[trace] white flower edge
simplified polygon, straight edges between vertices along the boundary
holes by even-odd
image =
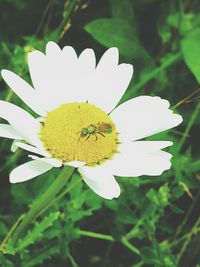
[[[128,142],[142,139],[144,138],[172,128],[178,125],[183,121],[182,116],[173,113],[169,108],[170,103],[166,100],[156,96],[138,96],[123,103],[114,109],[110,114],[111,119],[113,120],[116,125],[117,129],[119,133],[119,138],[121,142]]]
[[[160,175],[164,171],[170,168],[171,165],[170,160],[172,155],[160,149],[171,146],[173,142],[165,141],[139,141],[136,142],[119,145],[119,153],[115,155],[113,159],[104,163],[100,166],[92,167],[85,166],[79,162],[74,163],[81,175],[86,184],[98,195],[106,199],[110,199],[117,198],[120,193],[120,188],[113,175],[122,176],[129,176],[152,175]],[[35,160],[26,163],[19,166],[11,172],[10,177],[11,183],[16,183],[26,181],[35,177],[49,170],[53,167],[60,167],[63,163],[53,158],[39,158],[35,156],[30,157]]]
[[[176,126],[182,122],[182,117],[172,112],[169,108],[169,102],[158,97],[145,96],[137,97],[126,102],[114,109],[124,93],[129,83],[132,76],[133,70],[132,66],[128,64],[122,64],[118,65],[119,54],[117,48],[111,48],[107,50],[100,60],[97,66],[94,51],[90,49],[84,50],[78,58],[72,47],[65,47],[61,50],[55,42],[48,42],[46,49],[46,55],[39,51],[29,52],[29,67],[31,76],[35,89],[15,74],[6,70],[2,70],[2,75],[7,83],[22,100],[41,116],[39,120],[35,118],[22,109],[10,103],[4,101],[0,101],[0,117],[8,121],[7,132],[2,128],[2,136],[15,139],[14,133],[18,134],[18,141],[14,141],[13,150],[18,146],[45,157],[40,159],[36,156],[32,156],[33,160],[19,166],[11,172],[10,178],[11,182],[19,182],[31,179],[49,170],[53,167],[58,167],[63,164],[56,159],[50,158],[46,152],[39,137],[40,122],[43,120],[47,112],[57,107],[63,103],[75,102],[79,101],[84,102],[86,101],[99,107],[108,113],[119,131],[119,141],[123,143],[119,147],[119,154],[116,154],[112,159],[97,167],[91,167],[85,166],[85,163],[76,161],[72,162],[64,163],[64,165],[74,166],[78,169],[86,183],[99,195],[105,198],[111,199],[118,196],[120,192],[119,186],[112,175],[127,176],[154,175],[159,175],[165,170],[169,169],[171,165],[170,160],[172,155],[160,149],[162,149],[172,144],[171,142],[157,141],[149,143],[149,141],[135,141]],[[46,101],[46,88],[50,89],[48,90],[48,101]],[[71,90],[65,90],[66,83]],[[27,143],[19,142],[19,140],[28,142]],[[135,164],[130,160],[134,158]],[[80,88],[85,88],[85,90],[80,90]],[[59,92],[54,89],[58,88]],[[80,79],[75,78],[79,76]]]
[[[78,162],[65,163],[65,165],[73,166],[80,169],[79,171],[82,175],[84,180],[91,188],[96,193],[104,198],[111,199],[111,196],[117,197],[116,185],[113,181],[113,175],[122,176],[158,175],[159,175],[165,170],[169,169],[171,165],[170,160],[171,156],[169,153],[159,150],[172,144],[171,142],[154,141],[151,146],[149,142],[145,141],[136,142],[130,142],[119,144],[119,154],[116,154],[114,158],[108,161],[98,168],[84,166],[84,163]],[[33,178],[51,169],[52,165],[47,161],[41,163],[41,160],[35,158],[35,161],[28,162],[18,167],[11,172],[10,181],[13,183],[25,181]],[[145,99],[149,101],[155,98],[165,105],[167,116],[175,116],[176,121],[172,120],[168,121],[166,128],[170,128],[179,123],[182,119],[180,115],[174,114],[168,109],[168,102],[157,97],[149,97],[139,97],[135,100]],[[9,112],[5,112],[4,118],[6,119],[11,123],[13,128],[16,127],[18,131],[22,130],[21,135],[26,136],[24,133],[24,128],[21,129],[18,123],[21,124],[20,120],[14,121],[12,110],[13,107],[14,112],[19,111],[18,107],[9,104],[8,106],[11,110]],[[19,142],[15,142],[15,145],[27,150],[38,154],[44,156],[45,151],[41,149],[40,139],[36,144],[39,143],[39,145],[35,147]],[[95,173],[100,171],[99,178],[103,172],[103,175],[109,180],[107,185],[103,178],[98,180],[97,177],[94,183],[89,173]],[[26,114],[24,116],[28,125],[35,125],[33,122],[33,117],[26,116]],[[37,133],[38,127],[37,125],[33,137],[33,142],[30,138],[32,144],[38,138]],[[148,154],[149,148],[144,146],[146,145],[154,148],[153,152]],[[116,108],[116,110],[122,108],[126,103],[125,103]],[[20,115],[27,112],[21,109],[20,110]],[[108,187],[110,191],[110,195],[104,195],[109,193],[106,190]],[[104,168],[108,169],[106,176],[105,173]],[[102,185],[98,185],[98,181],[102,181]],[[127,127],[123,125],[122,129],[126,130]],[[138,150],[138,143],[142,146]],[[129,161],[134,158],[135,163]],[[127,126],[130,130],[130,121]],[[23,174],[21,172],[27,173],[27,176]],[[116,127],[120,127],[119,122]],[[134,128],[137,129],[137,123]],[[155,125],[154,131],[157,130]],[[30,136],[34,133],[31,131]],[[115,111],[111,112],[111,116]],[[132,154],[134,151],[138,153]],[[88,178],[86,175],[88,170]],[[111,184],[113,184],[113,190],[111,185]],[[97,189],[94,188],[96,184]],[[35,118],[34,120],[39,123]],[[145,123],[140,121],[139,123]],[[37,163],[39,167],[37,169]],[[123,137],[123,132],[121,134]]]
[[[46,47],[46,55],[37,50],[29,53],[28,58],[29,68],[34,88],[14,73],[5,69],[1,71],[2,76],[6,82],[19,97],[31,108],[39,115],[44,116],[49,111],[64,103],[75,102],[85,102],[87,101],[99,107],[108,113],[112,111],[119,101],[125,92],[129,84],[133,74],[133,67],[129,64],[118,64],[119,53],[117,48],[111,48],[106,51],[96,67],[96,60],[94,51],[91,49],[85,49],[78,58],[73,48],[66,46],[61,50],[57,44],[53,42],[49,42]],[[48,87],[48,101],[46,101],[46,91]],[[66,83],[71,90],[66,90]],[[84,88],[84,90],[80,90],[80,88]],[[104,95],[108,95],[105,99]],[[109,95],[107,93],[109,89]]]

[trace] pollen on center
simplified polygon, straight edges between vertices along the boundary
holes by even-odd
[[[91,165],[98,164],[108,159],[113,157],[114,153],[117,152],[118,140],[116,128],[113,122],[107,114],[99,108],[88,103],[70,103],[61,105],[60,107],[48,113],[46,118],[41,128],[40,137],[46,150],[55,158],[62,160],[63,162],[78,161],[82,161],[87,163],[87,165]]]

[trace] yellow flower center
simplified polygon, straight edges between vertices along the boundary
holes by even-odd
[[[93,105],[86,103],[71,103],[61,105],[60,107],[48,113],[48,114],[41,128],[40,135],[45,148],[53,157],[62,160],[63,162],[78,161],[82,161],[90,165],[98,164],[112,157],[115,152],[117,152],[118,141],[116,128],[113,122],[105,112]]]

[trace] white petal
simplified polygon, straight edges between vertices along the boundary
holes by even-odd
[[[82,72],[79,71],[77,55],[72,47],[64,47],[62,51],[55,43],[51,42],[47,44],[46,51],[46,55],[45,55],[38,51],[31,52],[29,56],[29,66],[31,74],[32,79],[39,97],[45,102],[47,111],[51,111],[64,103],[79,101],[82,102],[86,101],[85,93],[82,89],[84,84],[80,81],[84,76],[82,73],[85,70],[86,66],[82,66]]]
[[[38,136],[39,131],[40,127],[40,124],[34,117],[24,110],[17,106],[8,102],[0,100],[0,117],[8,121],[15,130],[27,141],[37,146],[41,145],[41,142]]]
[[[1,71],[1,75],[8,85],[18,96],[20,98],[34,111],[38,114],[41,115],[45,115],[46,113],[44,109],[43,110],[42,105],[37,97],[34,89],[24,80],[20,77],[14,73],[8,70],[5,70],[5,69]]]
[[[97,69],[99,71],[110,71],[112,69],[116,68],[118,65],[119,57],[119,53],[118,48],[114,47],[107,49],[106,51],[101,58],[98,64]]]
[[[98,195],[106,199],[111,199],[119,197],[120,193],[120,188],[117,182],[111,173],[107,172],[105,169],[100,166],[96,167],[91,167],[83,166],[78,169],[78,170],[81,174],[86,184]]]
[[[112,169],[114,175],[121,176],[130,176],[153,175],[161,175],[163,171],[168,170],[171,166],[170,160],[172,155],[166,152],[161,150],[161,149],[172,145],[172,142],[164,141],[136,141],[136,142],[120,144],[118,148],[119,153],[115,155],[113,159],[109,161],[105,162],[105,167]]]
[[[94,52],[92,49],[85,49],[80,55],[78,59],[73,52],[72,48],[68,47],[64,47],[63,52],[65,56],[62,62],[64,71],[61,77],[65,85],[61,91],[60,104],[68,102],[86,102],[88,99],[88,92],[91,88],[94,89],[94,85],[95,69],[96,60]],[[70,58],[68,59],[66,55],[66,52],[70,53]]]
[[[14,152],[12,153],[17,152],[15,151],[19,148],[16,146],[16,144],[18,141],[19,140],[14,140],[12,143],[11,148],[11,152]]]
[[[46,79],[48,83],[48,79],[45,74],[46,74],[46,70],[45,72],[46,66],[45,56],[42,52],[35,50],[36,51],[29,52],[28,55],[28,60],[29,70],[33,85],[37,93],[38,90],[44,90],[44,91],[48,90],[47,84],[46,83]]]
[[[88,73],[89,73],[95,69],[96,63],[96,59],[94,51],[91,49],[88,48],[84,50],[80,55],[78,59],[78,60],[79,67],[80,65],[83,71],[86,67]]]
[[[53,168],[52,165],[49,164],[40,160],[34,160],[25,163],[15,168],[10,174],[10,182],[13,183],[23,182],[31,179],[44,173]]]
[[[55,57],[53,56],[58,55],[56,54],[61,52],[61,51],[60,47],[57,45],[58,44],[52,41],[49,41],[46,46],[46,55],[52,57],[50,56]]]
[[[16,146],[28,151],[41,155],[46,157],[50,157],[52,155],[43,149],[32,146],[31,145],[20,142],[16,142],[15,145]]]
[[[0,137],[3,137],[13,139],[17,139],[19,140],[23,139],[13,127],[9,125],[5,124],[0,124]]]
[[[112,111],[118,103],[125,92],[129,84],[133,74],[133,69],[132,65],[128,64],[119,64],[121,65],[114,67],[116,68],[106,69],[108,68],[103,69],[103,67],[99,70],[98,71],[98,66],[94,77],[94,80],[95,78],[94,84],[91,88],[88,94],[88,102],[93,104],[99,107],[108,113]]]
[[[63,67],[61,63],[62,60],[61,55],[61,51],[54,50],[54,49],[51,45],[47,45],[46,49],[49,55],[45,55],[39,51],[33,51],[28,54],[28,58],[29,68],[31,76],[35,89],[37,97],[42,101],[44,106],[45,106],[45,110],[49,111],[49,110],[58,106],[59,92],[62,86],[63,88],[62,79],[59,78],[63,72]]]
[[[54,73],[57,75],[51,75],[52,77],[54,76],[55,87],[57,84],[57,98],[53,97],[53,103],[51,103],[51,107],[54,108],[62,104],[70,102],[86,102],[88,99],[88,92],[94,89],[95,73],[95,66],[96,60],[94,52],[92,49],[86,49],[82,52],[78,58],[73,48],[69,47],[64,47],[61,56],[58,66],[56,68],[56,58],[53,62],[49,62],[49,66],[53,66],[55,68]],[[50,83],[53,84],[53,82]]]
[[[182,122],[182,118],[179,114],[174,114],[169,108],[169,102],[158,97],[145,96],[141,96],[130,100],[122,104],[115,109],[110,115],[111,118],[114,122],[120,135],[119,138],[122,142],[137,140],[163,131],[172,128],[176,126]]]
[[[73,47],[69,46],[65,46],[62,51],[62,55],[64,58],[64,59],[68,65],[75,65],[75,64],[77,61],[77,55]]]
[[[133,71],[132,66],[128,64],[122,64],[118,66],[119,53],[117,48],[108,49],[102,57],[95,71],[95,55],[93,49],[85,49],[78,58],[73,48],[71,47],[64,47],[62,51],[56,43],[48,42],[46,49],[46,55],[45,55],[38,51],[31,52],[29,55],[29,66],[32,79],[38,95],[37,96],[45,102],[45,110],[51,111],[63,103],[76,102],[88,102],[97,106],[109,113],[117,104],[123,95],[130,81]]]
[[[77,168],[84,166],[86,163],[81,161],[69,161],[71,162],[66,162],[62,164],[65,166],[69,166]]]
[[[59,160],[54,158],[41,158],[37,156],[33,155],[29,155],[29,157],[35,160],[40,160],[40,161],[48,163],[48,164],[53,166],[54,167],[61,167],[62,165],[62,161]]]
[[[54,63],[54,59],[48,57],[44,54],[42,52],[35,50],[37,51],[30,52],[28,55],[28,61],[30,74],[35,90],[37,97],[43,104],[45,111],[49,111],[58,106],[57,99],[59,95],[59,88],[60,90],[59,82],[56,87],[55,84],[57,82],[57,78],[56,78],[61,71],[61,64],[57,64],[57,61],[61,59],[60,58],[59,52],[57,58],[56,56],[56,60]]]

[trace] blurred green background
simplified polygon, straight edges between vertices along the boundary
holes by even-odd
[[[98,60],[108,47],[117,46],[120,52],[120,61],[133,64],[135,70],[133,79],[122,101],[140,95],[157,95],[169,100],[176,111],[184,117],[184,122],[176,129],[151,137],[151,140],[173,140],[174,146],[169,149],[173,156],[173,167],[160,177],[118,178],[122,192],[118,199],[110,201],[104,200],[97,196],[83,183],[79,183],[79,175],[75,174],[48,210],[38,215],[37,219],[32,222],[15,245],[11,246],[13,230],[18,223],[20,218],[47,189],[58,175],[59,170],[47,173],[35,179],[24,183],[13,185],[9,183],[9,173],[14,167],[27,160],[27,153],[20,150],[14,154],[10,151],[11,141],[1,138],[0,177],[0,266],[5,267],[69,267],[144,267],[148,266],[165,267],[200,267],[200,157],[200,124],[200,100],[199,96],[200,70],[200,6],[198,0],[140,0],[91,0],[87,1],[69,0],[0,0],[0,69],[4,68],[12,70],[30,82],[27,63],[27,52],[38,49],[44,52],[46,43],[50,40],[58,42],[61,46],[70,45],[74,47],[78,54],[87,47],[94,49]],[[0,78],[0,98],[15,103],[24,108],[28,109]]]

